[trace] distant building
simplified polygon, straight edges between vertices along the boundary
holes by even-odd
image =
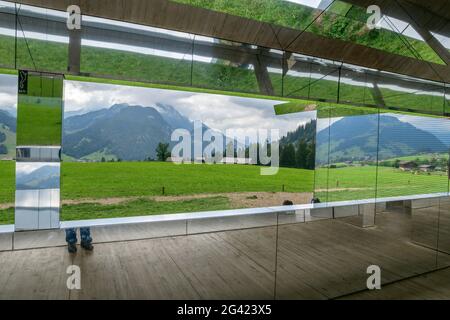
[[[184,161],[186,160],[181,157],[168,157],[166,160],[166,162],[181,163],[186,162]],[[188,162],[190,162],[189,160]]]
[[[435,166],[431,165],[421,165],[420,167],[419,165],[419,170],[425,172],[431,172],[435,170]]]
[[[194,162],[197,163],[206,163],[206,161],[205,157],[195,157]]]
[[[399,166],[400,170],[405,171],[410,171],[417,168],[417,163],[413,161],[403,161],[399,163]]]
[[[223,157],[221,161],[221,163],[226,164],[252,164],[252,160],[251,158],[247,158],[229,157]]]

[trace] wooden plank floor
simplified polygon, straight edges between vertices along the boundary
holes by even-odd
[[[175,237],[122,242],[95,244],[95,252],[89,253],[81,250],[74,256],[68,254],[64,248],[53,248],[26,250],[0,253],[0,299],[227,299],[273,299],[275,291],[277,299],[327,299],[364,289],[367,277],[366,268],[373,264],[381,266],[383,284],[432,270],[438,261],[440,265],[450,265],[450,255],[440,255],[437,261],[437,252],[410,242],[411,222],[407,214],[394,212],[377,215],[377,228],[362,229],[339,220],[326,220],[297,224],[260,228]],[[439,286],[439,280],[432,280],[428,285],[425,277],[422,282],[402,285],[397,291],[386,285],[386,297],[414,297],[430,293],[431,298],[450,297],[446,286],[440,291],[423,290],[423,286]],[[66,287],[66,267],[72,264],[80,266],[82,274],[82,290],[69,292]],[[381,297],[385,289],[380,292],[355,295],[354,299]]]
[[[393,283],[382,287],[382,290],[366,291],[344,297],[341,299],[362,300],[377,300],[381,299],[385,300],[416,299],[450,300],[450,268],[442,270]]]

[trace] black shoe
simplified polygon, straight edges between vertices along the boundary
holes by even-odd
[[[90,243],[85,243],[81,242],[81,247],[86,250],[88,251],[92,251],[94,248],[92,244]]]
[[[68,244],[68,252],[71,253],[76,253],[77,251],[77,249],[76,244]]]

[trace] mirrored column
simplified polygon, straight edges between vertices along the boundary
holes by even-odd
[[[16,158],[16,192],[15,215],[15,227],[17,231],[59,228],[60,200],[60,172],[63,102],[63,75],[30,72],[19,70],[18,116]]]

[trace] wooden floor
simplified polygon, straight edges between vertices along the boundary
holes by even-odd
[[[363,229],[339,220],[325,220],[298,224],[185,236],[134,241],[96,244],[94,252],[88,253],[80,249],[76,255],[70,255],[63,247],[5,252],[0,253],[0,299],[274,299],[328,299],[365,289],[367,277],[366,268],[373,263],[381,267],[383,284],[432,270],[438,265],[450,265],[450,256],[445,254],[437,255],[436,251],[410,242],[411,222],[407,214],[392,212],[377,216],[377,228]],[[361,293],[346,297],[354,299],[395,298],[450,298],[450,285],[442,280],[450,271],[440,271],[435,278],[431,275],[390,285],[377,292]],[[81,268],[81,290],[69,291],[66,286],[66,268],[73,263]]]
[[[382,290],[366,291],[344,297],[341,299],[362,300],[375,300],[379,299],[388,300],[397,300],[402,299],[415,300],[417,299],[450,300],[450,267],[442,270],[433,272],[425,275],[416,277],[401,281],[388,285],[382,287]]]

